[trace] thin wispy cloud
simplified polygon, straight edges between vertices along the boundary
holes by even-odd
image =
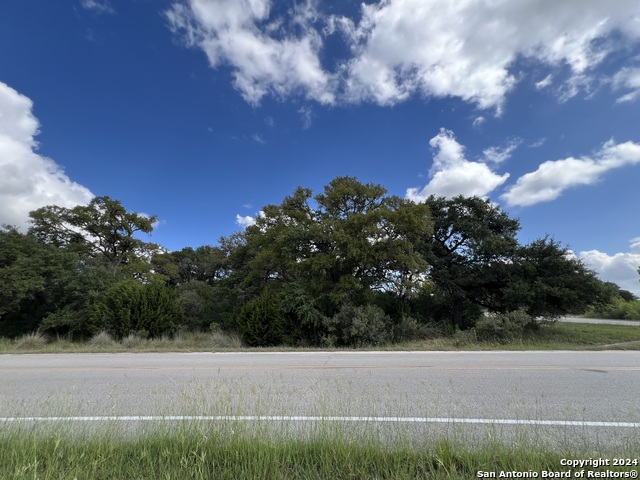
[[[81,5],[84,9],[92,11],[98,14],[109,14],[113,15],[117,12],[115,10],[109,1],[109,0],[82,0]]]

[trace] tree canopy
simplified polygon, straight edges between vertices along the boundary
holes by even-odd
[[[352,177],[337,177],[318,194],[300,186],[278,204],[264,206],[254,225],[220,240],[218,245],[205,245],[169,252],[138,237],[140,233],[150,234],[157,218],[127,211],[119,201],[97,196],[87,205],[68,208],[50,205],[31,212],[32,225],[26,235],[9,226],[0,232],[0,334],[15,335],[37,328],[44,332],[86,337],[104,328],[120,338],[135,330],[152,336],[170,334],[182,328],[238,330],[250,344],[359,345],[419,337],[428,324],[448,329],[471,329],[485,313],[506,314],[522,323],[522,319],[554,318],[629,295],[602,282],[563,245],[548,236],[524,245],[518,241],[519,222],[488,200],[475,197],[430,197],[420,204],[390,194],[380,185],[362,183]]]

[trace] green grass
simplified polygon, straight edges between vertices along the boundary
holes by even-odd
[[[525,333],[520,337],[506,341],[481,341],[477,339],[473,330],[458,332],[448,335],[434,333],[432,337],[420,340],[370,348],[374,350],[552,350],[617,349],[636,350],[640,349],[640,328],[636,326],[567,323],[559,322],[551,324],[542,324],[538,330]],[[189,333],[180,334],[173,338],[164,337],[155,339],[147,339],[132,335],[117,342],[104,333],[100,333],[87,342],[73,342],[64,338],[49,339],[38,334],[29,334],[15,340],[0,338],[0,353],[70,353],[167,352],[229,351],[271,351],[312,350],[286,346],[259,349],[245,347],[237,335],[220,332],[208,333]]]
[[[110,427],[90,433],[57,428],[55,432],[37,432],[29,427],[5,429],[0,434],[0,478],[7,479],[203,479],[475,479],[478,471],[496,472],[505,471],[567,471],[560,463],[561,458],[591,458],[607,457],[638,458],[640,451],[639,445],[628,445],[625,449],[614,452],[583,450],[577,448],[555,449],[525,438],[509,445],[491,440],[480,446],[469,446],[462,441],[440,440],[414,445],[401,439],[389,445],[370,435],[355,438],[337,430],[322,428],[309,438],[297,438],[291,435],[276,438],[244,425],[197,424],[165,426],[140,435],[128,435]]]

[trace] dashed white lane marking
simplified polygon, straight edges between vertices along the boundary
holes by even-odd
[[[329,422],[392,423],[441,424],[470,424],[503,425],[552,426],[569,427],[598,427],[621,428],[640,428],[640,422],[595,421],[517,419],[450,418],[406,417],[354,416],[221,416],[61,416],[39,417],[0,417],[0,423],[79,422],[99,422],[106,421],[129,422],[163,422],[186,421],[240,422],[244,421],[259,422]]]

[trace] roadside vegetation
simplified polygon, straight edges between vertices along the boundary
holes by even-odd
[[[265,432],[265,426],[244,422],[213,424],[205,423],[161,426],[141,434],[123,434],[121,426],[109,424],[92,433],[79,432],[67,424],[57,425],[55,430],[40,432],[27,426],[4,428],[0,434],[0,478],[55,480],[64,478],[91,479],[240,479],[462,479],[477,478],[477,472],[511,472],[566,472],[572,468],[560,465],[561,459],[616,458],[637,458],[640,445],[631,441],[614,452],[576,445],[552,446],[543,435],[522,435],[507,444],[489,436],[478,443],[468,441],[464,436],[451,440],[432,438],[419,441],[401,433],[395,435],[391,444],[375,428],[355,433],[345,426],[320,426],[306,436],[290,433],[275,437]],[[628,471],[637,467],[605,467],[610,471]]]
[[[362,345],[361,348],[372,350],[403,350],[407,351],[434,350],[590,350],[607,349],[640,350],[640,327],[632,326],[561,323],[549,323],[515,328],[509,323],[494,317],[487,321],[481,321],[476,327],[462,331],[447,332],[434,326],[424,328],[424,337],[408,341],[374,345]],[[13,339],[0,339],[0,353],[100,353],[141,352],[200,352],[309,350],[320,347],[299,347],[283,345],[268,347],[248,347],[238,334],[218,331],[214,332],[183,332],[170,337],[145,338],[132,334],[117,340],[107,332],[99,332],[90,339],[82,341],[61,337],[53,338],[36,332]],[[340,347],[340,349],[350,349],[356,347]]]
[[[532,341],[548,329],[540,325],[570,313],[638,318],[638,301],[633,295],[601,280],[559,242],[547,236],[522,245],[516,238],[521,225],[497,206],[478,197],[430,198],[419,204],[388,194],[381,185],[361,183],[352,177],[338,177],[315,196],[309,189],[299,188],[278,205],[265,205],[251,227],[211,244],[171,252],[140,237],[152,233],[157,217],[128,212],[118,200],[97,196],[87,205],[67,208],[51,205],[30,212],[31,225],[26,234],[9,225],[0,230],[0,335],[5,349],[44,349],[69,341],[78,343],[78,348],[128,349],[131,345],[150,350],[169,348],[217,349],[236,334],[247,347],[351,348],[403,345],[426,341],[503,343]]]

